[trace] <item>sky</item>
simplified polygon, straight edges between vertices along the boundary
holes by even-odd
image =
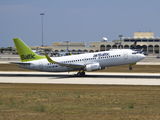
[[[121,34],[125,37],[133,37],[135,32],[154,32],[154,37],[160,37],[160,1],[158,0],[0,0],[0,47],[5,47],[14,46],[13,38],[19,37],[23,41],[29,46],[38,46],[42,45],[42,17],[39,13],[44,13],[43,20],[43,44],[51,47],[53,42],[61,42],[65,41],[76,42],[85,42],[88,47],[89,42],[97,42],[103,40],[103,37],[107,37],[108,41],[112,41],[115,39],[119,39],[119,35]]]

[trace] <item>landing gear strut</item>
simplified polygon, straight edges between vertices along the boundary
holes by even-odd
[[[77,76],[85,76],[85,72],[84,71],[80,72],[80,70],[77,74]]]

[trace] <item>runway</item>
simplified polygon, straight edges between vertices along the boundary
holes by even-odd
[[[67,72],[59,73],[38,72],[0,72],[0,83],[35,83],[54,84],[90,84],[115,85],[160,85],[160,74],[150,73],[107,73],[87,72],[85,77],[78,77],[76,74],[76,72],[72,72],[68,73]]]

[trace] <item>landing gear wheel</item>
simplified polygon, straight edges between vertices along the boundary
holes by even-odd
[[[83,71],[84,72],[79,72],[78,71],[77,76],[85,76],[85,72]]]
[[[84,71],[80,73],[81,76],[85,76],[85,72]]]
[[[129,67],[129,70],[132,70],[132,67]]]
[[[81,76],[81,73],[79,72],[78,71],[77,76]]]

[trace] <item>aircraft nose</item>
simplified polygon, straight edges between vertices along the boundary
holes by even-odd
[[[145,55],[143,54],[139,54],[139,59],[141,60],[145,58]]]

